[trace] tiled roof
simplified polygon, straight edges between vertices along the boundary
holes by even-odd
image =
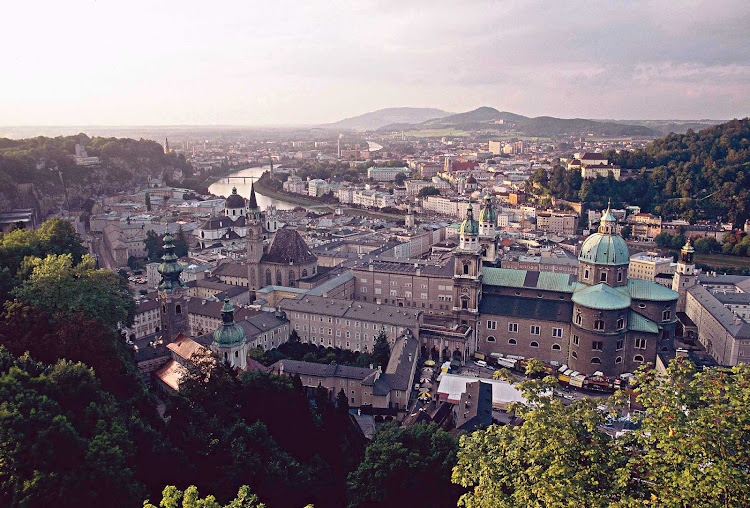
[[[213,271],[213,275],[218,276],[220,275],[223,276],[245,278],[248,276],[247,265],[233,262],[225,262],[216,267]]]
[[[372,374],[377,371],[373,369],[333,364],[323,364],[285,359],[283,359],[271,365],[271,371],[287,374],[292,374],[307,375],[321,377],[331,377],[348,379],[363,380]]]
[[[572,293],[576,287],[576,276],[568,274],[555,273],[551,272],[541,272],[502,268],[498,268],[484,267],[482,279],[483,284],[495,286],[525,288]]]
[[[286,312],[295,311],[328,316],[333,316],[372,322],[378,322],[383,324],[406,327],[415,327],[418,321],[419,311],[391,306],[383,306],[372,303],[322,297],[318,296],[311,296],[310,294],[291,299],[287,298],[279,302],[279,307]]]
[[[657,334],[659,333],[659,327],[655,322],[643,316],[632,310],[629,312],[628,323],[628,330],[652,333]]]
[[[272,243],[267,252],[263,255],[262,262],[287,264],[291,263],[298,264],[305,264],[314,262],[318,259],[311,251],[308,246],[296,230],[284,228],[276,232]]]
[[[618,287],[619,290],[628,294],[631,298],[636,300],[659,301],[670,301],[678,299],[679,294],[671,289],[651,281],[633,279],[629,279],[627,286],[622,286]]]
[[[736,339],[750,339],[750,323],[736,319],[735,314],[728,309],[712,294],[701,285],[697,285],[688,289],[688,293],[694,297],[701,305],[715,319]]]

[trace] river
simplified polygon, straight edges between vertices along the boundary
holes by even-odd
[[[221,179],[209,186],[209,192],[214,195],[225,197],[230,195],[233,187],[236,187],[239,194],[246,199],[249,199],[252,180],[248,179],[244,180],[237,178],[226,178]],[[275,205],[278,210],[291,210],[298,206],[294,204],[264,196],[256,190],[256,196],[260,209],[264,210],[271,204]],[[232,177],[253,177],[258,178],[266,171],[270,169],[270,166],[264,166],[240,170],[230,175]]]

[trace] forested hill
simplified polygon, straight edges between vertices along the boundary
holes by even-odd
[[[613,179],[600,177],[595,180],[582,180],[579,174],[557,167],[548,175],[536,172],[531,181],[553,197],[582,201],[590,208],[604,207],[610,197],[615,205],[636,204],[646,211],[672,218],[680,217],[689,220],[722,218],[740,226],[750,217],[750,118],[728,122],[695,132],[691,130],[684,134],[673,134],[653,140],[644,149],[617,152],[609,151],[604,153],[610,161],[624,168],[642,169],[639,177],[619,182]]]
[[[0,138],[0,210],[18,206],[29,206],[23,202],[20,190],[27,184],[33,184],[34,192],[41,202],[41,212],[45,214],[58,206],[64,198],[63,184],[56,168],[60,171],[68,191],[71,207],[75,208],[93,194],[113,192],[123,189],[134,183],[146,180],[148,176],[160,176],[165,170],[182,169],[188,176],[192,169],[181,155],[165,154],[161,145],[153,141],[141,139],[89,137],[83,133],[74,136],[42,137],[18,140]],[[75,162],[75,144],[84,145],[90,157],[99,157],[102,162],[96,166],[77,166]]]

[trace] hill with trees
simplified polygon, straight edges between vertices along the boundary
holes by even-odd
[[[366,131],[369,130],[376,130],[386,125],[393,124],[407,124],[420,123],[428,120],[451,115],[451,113],[435,108],[396,107],[377,110],[353,117],[348,118],[332,123],[319,126],[326,129],[346,129]]]

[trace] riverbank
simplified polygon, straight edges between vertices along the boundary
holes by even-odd
[[[257,163],[253,163],[244,165],[231,167],[216,173],[211,173],[208,177],[202,184],[206,187],[210,187],[214,183],[224,178],[225,178],[245,169],[248,169],[256,167],[262,167],[262,164]]]
[[[333,210],[334,208],[332,205],[306,198],[296,194],[289,194],[276,191],[267,186],[264,178],[262,177],[254,182],[254,186],[257,192],[262,195],[277,200],[299,205],[305,207],[324,207]]]

